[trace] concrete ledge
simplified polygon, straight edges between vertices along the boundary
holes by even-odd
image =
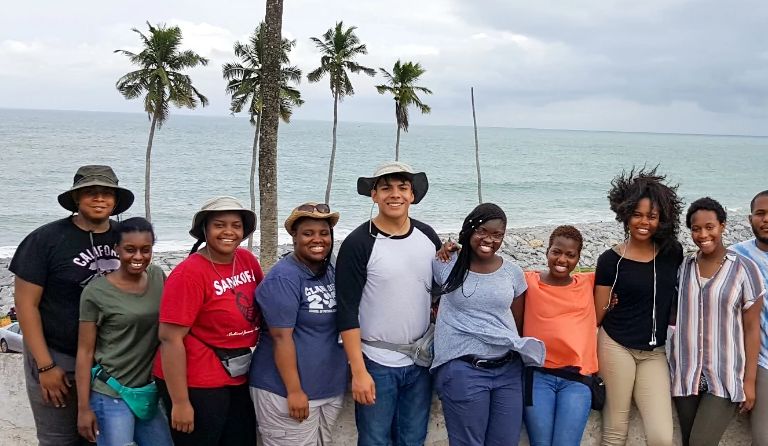
[[[24,385],[22,355],[18,354],[0,354],[0,446],[27,446],[36,444],[35,428]],[[347,395],[345,407],[337,424],[335,437],[337,446],[355,446],[357,436],[354,419],[354,406],[350,395]],[[449,446],[439,399],[434,397],[428,435],[426,444],[433,446]],[[720,444],[730,446],[749,446],[751,442],[749,434],[749,422],[747,416],[738,416],[731,423]],[[586,446],[599,445],[601,434],[600,414],[593,411],[581,443]],[[645,440],[642,422],[635,408],[633,407],[630,422],[628,445],[645,445]],[[675,419],[675,443],[680,445],[680,432]],[[519,445],[529,445],[527,438],[524,434]]]

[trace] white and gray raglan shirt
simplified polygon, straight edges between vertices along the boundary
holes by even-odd
[[[408,234],[390,237],[368,221],[361,225],[346,237],[339,250],[336,267],[337,328],[341,331],[360,328],[362,339],[400,344],[409,344],[420,338],[427,331],[430,321],[432,278],[432,260],[441,245],[440,239],[431,227],[412,218]],[[371,360],[384,366],[400,367],[414,364],[411,359],[400,353],[363,344],[363,353]]]

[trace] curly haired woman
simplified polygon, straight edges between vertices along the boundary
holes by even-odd
[[[603,445],[622,445],[626,443],[630,408],[633,397],[643,419],[647,444],[651,446],[671,446],[673,442],[673,427],[668,363],[665,354],[666,330],[676,296],[677,272],[683,258],[682,248],[677,239],[682,204],[677,194],[677,186],[666,185],[666,177],[657,173],[655,168],[651,170],[640,169],[624,172],[613,179],[608,197],[611,209],[623,225],[626,238],[623,242],[605,251],[598,259],[595,280],[595,307],[597,322],[601,327],[598,334],[599,373],[606,385],[606,401],[603,411]]]

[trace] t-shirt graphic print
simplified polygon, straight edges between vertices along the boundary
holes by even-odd
[[[313,286],[306,286],[304,289],[304,293],[307,298],[308,304],[308,312],[313,313],[335,313],[337,305],[335,295],[335,285],[332,283]]]

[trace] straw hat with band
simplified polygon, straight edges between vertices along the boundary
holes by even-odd
[[[219,196],[210,199],[204,202],[200,210],[194,215],[191,229],[189,230],[189,234],[200,241],[205,240],[204,227],[205,221],[208,215],[215,212],[238,212],[242,215],[243,225],[243,238],[246,238],[253,233],[256,227],[256,214],[252,211],[243,207],[243,206],[236,198],[229,196]]]
[[[134,201],[134,194],[128,189],[118,186],[118,178],[111,167],[103,165],[87,165],[79,168],[74,176],[73,185],[70,189],[62,193],[58,197],[58,201],[61,206],[73,213],[78,212],[78,205],[74,198],[74,191],[88,187],[95,186],[107,187],[115,190],[116,200],[115,207],[110,215],[115,215],[120,214],[130,208]]]
[[[414,196],[413,204],[417,204],[423,199],[427,192],[429,186],[427,177],[424,172],[415,172],[412,167],[407,164],[396,161],[392,161],[383,164],[379,166],[371,177],[359,177],[357,181],[357,190],[360,195],[371,197],[371,192],[375,187],[377,182],[381,177],[392,174],[397,174],[406,177],[411,183]]]
[[[291,213],[284,222],[284,227],[289,234],[293,234],[293,227],[298,220],[302,218],[322,219],[327,220],[332,229],[337,223],[339,219],[339,212],[332,212],[329,206],[324,203],[308,202],[294,208]]]

